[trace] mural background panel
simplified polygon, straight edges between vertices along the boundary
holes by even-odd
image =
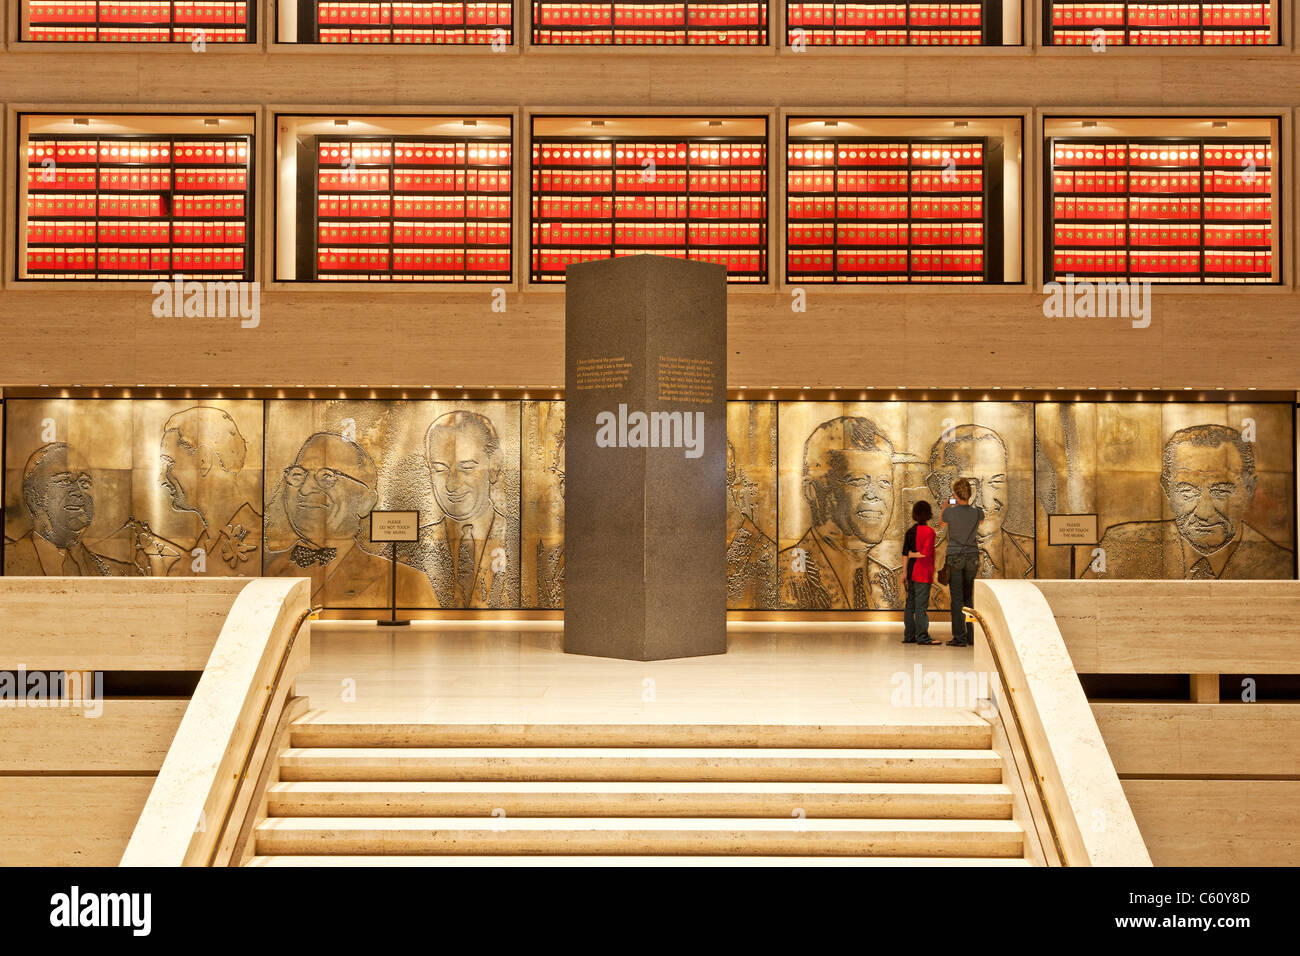
[[[1031,403],[962,402],[958,403],[909,403],[908,444],[925,461],[922,487],[905,489],[903,533],[909,525],[912,504],[923,497],[932,505],[937,519],[951,494],[952,484],[959,476],[972,482],[974,495],[972,503],[984,509],[986,517],[978,529],[980,552],[980,578],[1032,579],[1035,575],[1033,442],[1034,418]],[[946,609],[951,605],[947,588],[935,583],[931,593],[931,608]],[[936,542],[936,569],[945,563],[947,548],[946,531],[940,527]]]
[[[974,479],[977,501],[990,515],[980,530],[984,551],[983,576],[1033,577],[1033,407],[1027,403],[853,403],[799,402],[780,404],[779,534],[781,606],[805,609],[901,608],[902,604],[902,542],[915,501],[924,499],[935,505],[949,495],[952,481],[959,475]],[[850,472],[837,473],[833,460],[847,449],[858,457]],[[947,607],[945,589],[936,586],[931,600],[935,608]],[[811,469],[823,477],[804,482],[805,452]],[[946,542],[940,535],[937,557],[941,565]]]
[[[253,576],[261,574],[262,402],[248,400],[190,399],[178,400],[14,399],[7,402],[8,430],[5,437],[6,573],[183,576]],[[35,514],[29,509],[23,495],[24,476],[30,466]],[[32,536],[35,523],[43,533]]]
[[[727,497],[727,589],[729,609],[771,609],[779,607],[777,588],[777,461],[778,439],[777,403],[768,401],[746,402],[728,402]]]
[[[385,608],[390,601],[391,551],[367,541],[364,515],[374,508],[421,512],[421,541],[398,551],[398,606],[410,608],[562,608],[564,577],[565,404],[561,401],[497,401],[62,399],[8,399],[4,445],[5,574],[292,575],[312,578],[316,603],[329,608]],[[1295,577],[1293,407],[1288,404],[869,402],[728,402],[728,607],[734,609],[896,609],[902,605],[902,539],[915,501],[945,502],[955,476],[971,477],[988,518],[981,528],[982,576],[1054,578],[1069,574],[1069,550],[1047,546],[1048,514],[1098,512],[1109,577]],[[1076,553],[1079,575],[1096,576],[1090,547]],[[22,497],[28,462],[32,463],[35,516]],[[1248,445],[1255,463],[1253,488],[1236,443]],[[805,446],[814,432],[811,482],[803,480]],[[932,608],[947,608],[946,588],[934,587]],[[1179,481],[1161,482],[1166,455]],[[940,532],[938,562],[947,548]]]
[[[521,471],[522,499],[521,532],[522,601],[525,608],[559,609],[563,607],[564,585],[564,540],[565,406],[563,401],[523,401],[522,406],[522,456]]]
[[[399,607],[519,607],[519,402],[504,401],[462,402],[356,400],[268,401],[268,470],[275,480],[267,482],[267,574],[311,574],[316,598],[325,607],[381,607],[389,602],[391,568],[387,550],[369,543],[363,517],[371,510],[418,510],[422,519],[419,543],[399,546],[398,601]],[[324,467],[347,474],[327,489],[293,471],[295,467],[312,472]]]
[[[1292,409],[1282,404],[1208,404],[1065,403],[1037,405],[1039,519],[1037,537],[1040,578],[1069,575],[1069,549],[1048,546],[1046,516],[1053,513],[1098,513],[1105,565],[1095,560],[1092,547],[1076,549],[1076,574],[1084,577],[1213,579],[1294,577],[1294,459]],[[1238,445],[1254,458],[1253,478]]]

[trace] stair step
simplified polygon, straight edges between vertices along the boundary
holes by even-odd
[[[687,747],[874,748],[949,748],[986,749],[991,746],[991,726],[978,715],[897,708],[881,720],[861,725],[719,724],[502,724],[340,723],[327,720],[319,713],[307,715],[291,728],[291,745],[295,747],[590,747]]]
[[[792,817],[797,808],[810,818],[918,818],[1011,819],[1012,793],[1001,783],[848,783],[708,782],[646,783],[601,781],[576,783],[538,782],[384,782],[314,781],[277,783],[268,790],[268,815],[281,817],[420,816],[490,817],[495,809],[508,816],[557,817],[604,816],[627,817]]]
[[[282,753],[280,779],[286,781],[644,781],[667,781],[893,782],[1001,783],[1001,759],[991,750],[901,749],[588,748],[294,748]]]
[[[410,817],[294,818],[272,817],[257,826],[255,855],[375,854],[390,855],[491,853],[501,855],[561,854],[608,855],[706,854],[721,855],[1022,857],[1024,832],[1011,820],[788,819],[576,818],[414,818]]]
[[[780,856],[764,857],[742,856],[581,856],[532,855],[528,856],[464,855],[422,856],[397,855],[385,856],[343,855],[333,856],[254,856],[247,865],[263,867],[365,867],[388,866],[460,867],[537,866],[555,867],[618,866],[652,867],[713,866],[840,866],[844,867],[955,866],[1029,866],[1022,857],[834,857]]]

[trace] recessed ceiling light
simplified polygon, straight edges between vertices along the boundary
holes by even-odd
[[[346,119],[334,119],[334,125],[340,127],[346,127],[350,125],[350,120]]]
[[[73,125],[84,126],[88,126],[90,122],[88,118],[74,118],[72,121]]]
[[[205,118],[204,123],[205,127],[214,127],[219,126],[220,120],[217,118]]]

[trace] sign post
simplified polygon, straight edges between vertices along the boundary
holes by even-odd
[[[389,620],[377,622],[381,626],[403,626],[411,624],[409,620],[397,620],[397,606],[396,581],[397,552],[396,547],[397,543],[412,543],[418,541],[419,531],[419,511],[372,511],[369,516],[369,538],[372,543],[392,543],[391,564],[391,611]]]
[[[1098,514],[1054,514],[1048,516],[1048,528],[1049,546],[1070,546],[1070,577],[1073,581],[1076,577],[1075,546],[1096,546],[1099,540],[1098,527]]]

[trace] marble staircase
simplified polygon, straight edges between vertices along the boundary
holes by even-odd
[[[973,714],[954,712],[942,719],[905,712],[870,724],[550,724],[546,725],[347,723],[310,713],[296,723],[266,796],[265,818],[255,827],[251,865],[684,865],[688,864],[947,865],[1025,865],[1025,842],[987,723]]]

